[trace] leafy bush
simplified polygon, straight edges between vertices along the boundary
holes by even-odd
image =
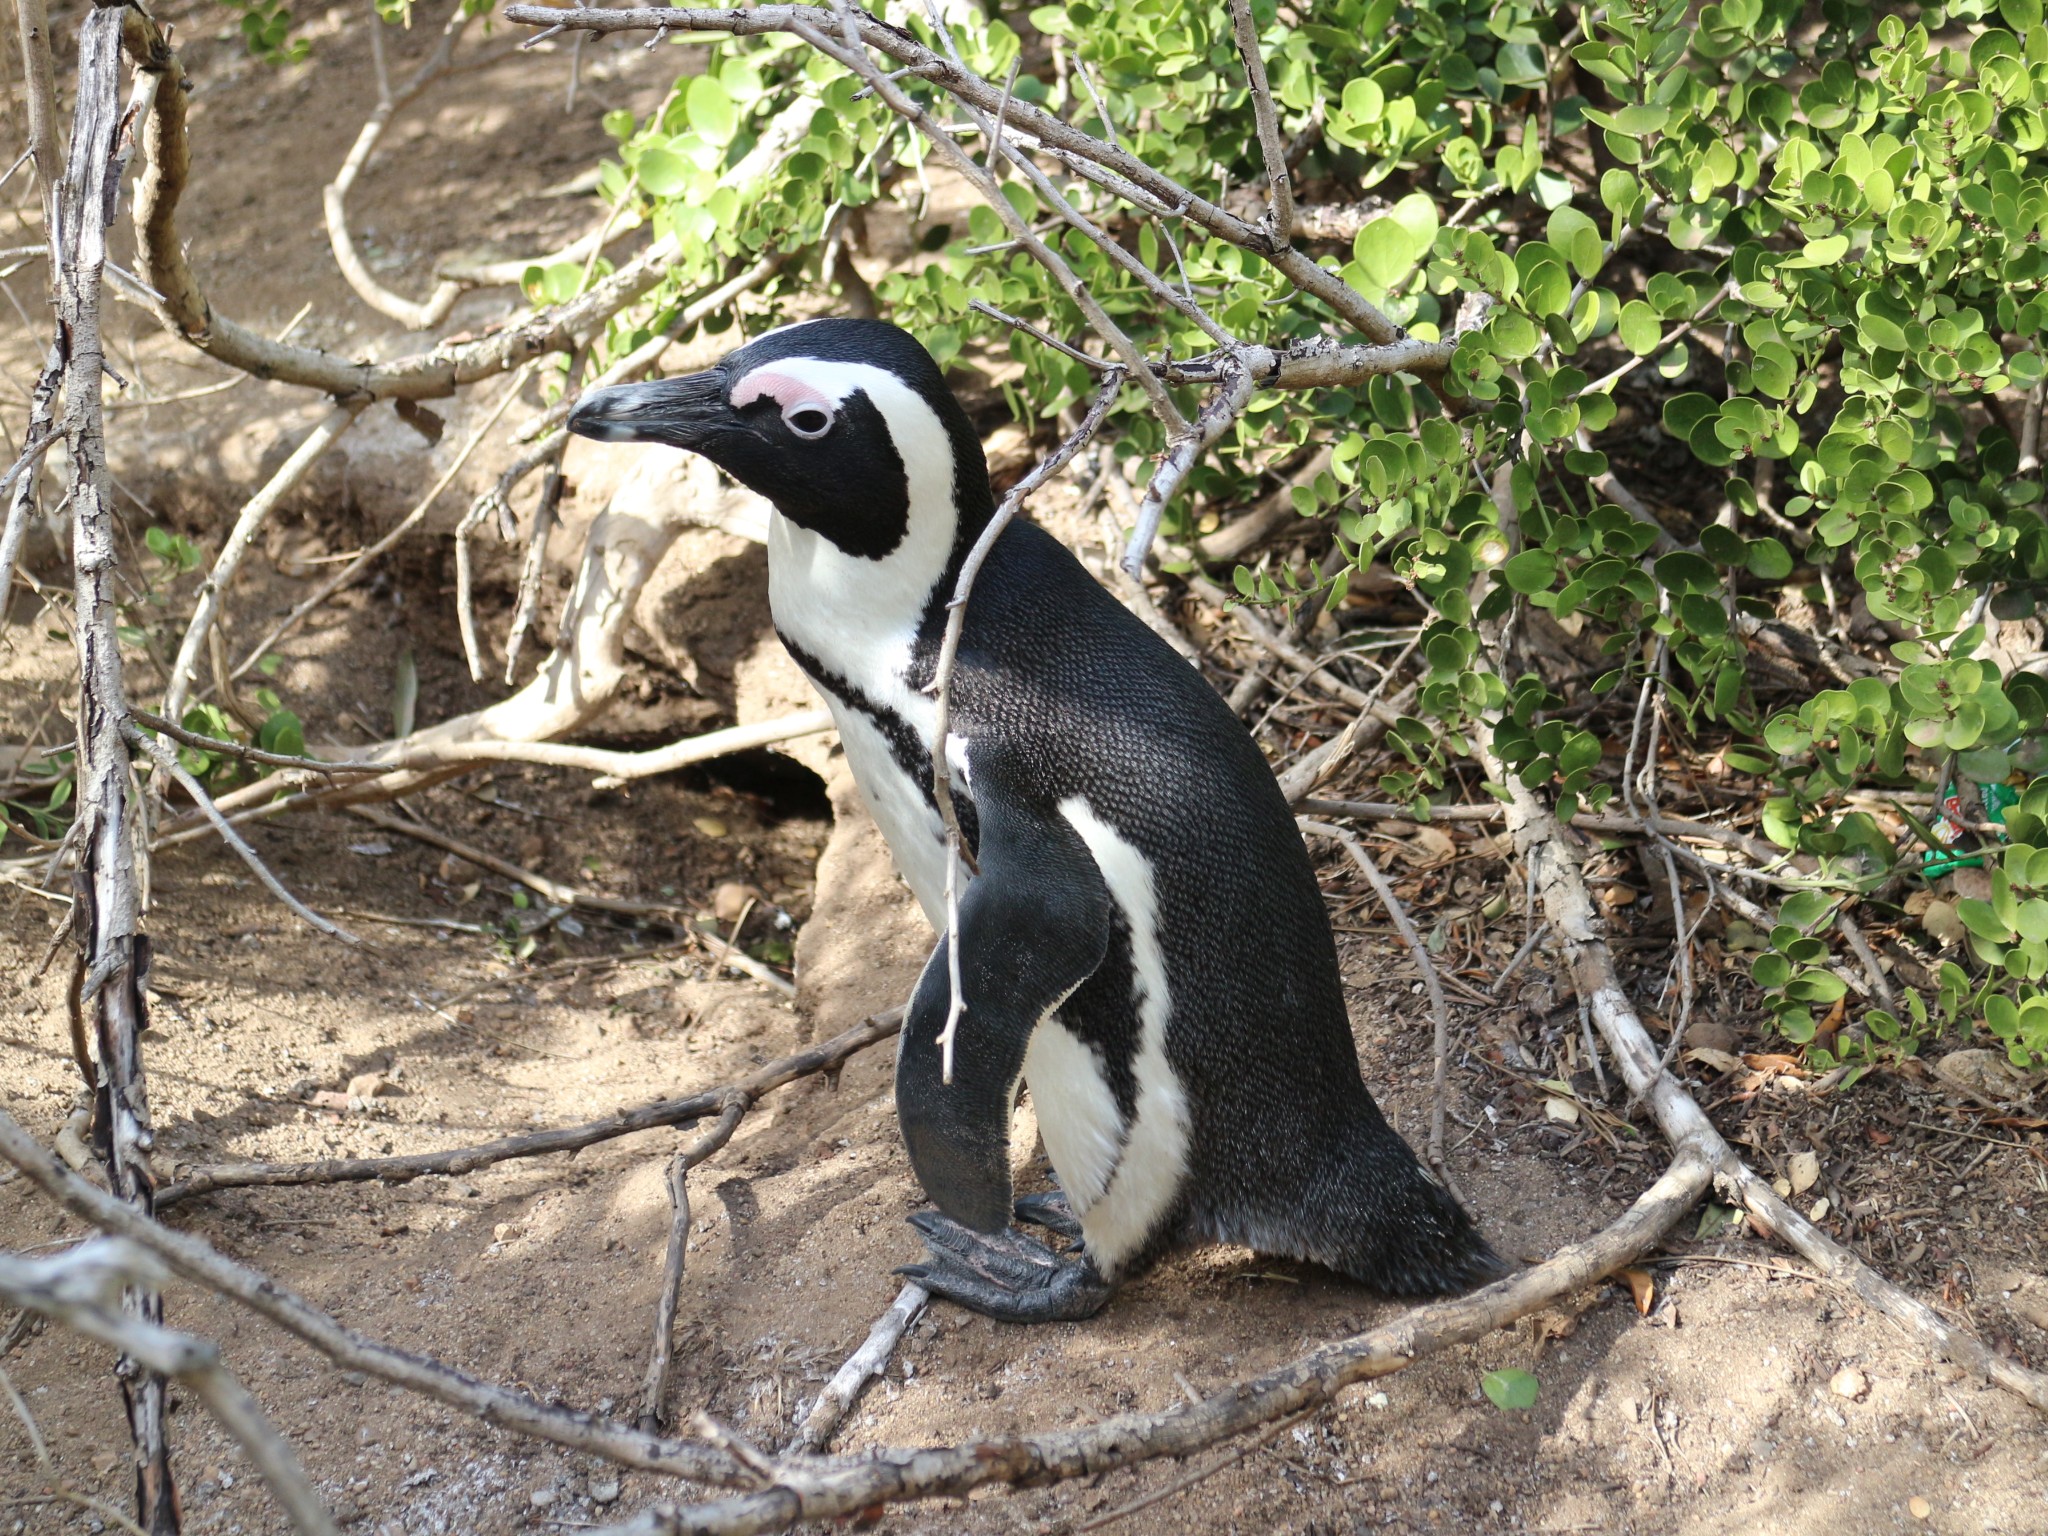
[[[1931,833],[1899,796],[2015,778],[2048,724],[2048,684],[1994,643],[1996,621],[2034,616],[2048,583],[2037,435],[2048,302],[2048,40],[2039,0],[1974,1],[1879,16],[1866,4],[1633,0],[1583,11],[1532,0],[1342,0],[1308,9],[1253,7],[1301,197],[1328,206],[1378,199],[1350,242],[1311,244],[1321,263],[1419,337],[1446,336],[1465,295],[1492,301],[1482,321],[1460,335],[1445,386],[1470,407],[1452,418],[1420,380],[1386,378],[1359,389],[1260,393],[1184,491],[1168,530],[1184,537],[1312,443],[1331,447],[1327,468],[1295,485],[1296,508],[1331,525],[1347,568],[1239,570],[1249,601],[1339,603],[1354,572],[1384,560],[1429,609],[1416,711],[1389,738],[1405,760],[1383,787],[1420,802],[1478,739],[1567,813],[1613,793],[1587,704],[1611,693],[1622,731],[1647,679],[1680,735],[1754,781],[1790,888],[1755,966],[1781,1034],[1812,1049],[1848,992],[1831,959],[1831,927],[1858,900],[1895,913]],[[652,120],[625,125],[608,189],[686,241],[678,295],[760,251],[815,243],[832,212],[891,195],[917,205],[913,136],[838,69],[787,37],[720,41]],[[951,18],[968,65],[1036,102],[1223,202],[1262,181],[1251,101],[1224,7],[1153,0],[1074,0],[1016,20]],[[1949,1022],[1984,1023],[2021,1063],[2048,1055],[2048,779],[2025,791],[1984,900],[1960,902],[1969,953],[1936,965],[1931,995],[1865,1014],[1869,1050],[1909,1049]],[[1003,385],[1020,419],[1046,421],[1092,389],[1088,369],[970,309],[976,299],[1068,336],[1079,321],[1051,277],[980,207],[959,228],[924,225],[928,255],[880,285],[887,308],[947,360],[993,349],[1020,367]],[[1193,225],[1072,180],[1067,195],[1240,338],[1276,344],[1340,329],[1267,263]],[[1149,355],[1196,356],[1212,344],[1011,179],[1003,188]],[[1475,626],[1520,611],[1593,638],[1612,663],[1597,676],[1496,678],[1471,666]],[[1834,669],[1842,686],[1799,692],[1756,664],[1757,636],[1776,630]],[[1158,452],[1164,433],[1132,390],[1117,421],[1128,455]],[[659,310],[611,339],[616,350],[662,322]],[[910,75],[903,88],[942,108],[943,95]],[[1815,635],[1818,614],[1856,645]],[[929,38],[921,13],[894,18]]]

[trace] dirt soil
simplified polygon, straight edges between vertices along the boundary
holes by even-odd
[[[413,801],[424,822],[565,881],[732,921],[752,901],[741,945],[773,965],[797,956],[798,1002],[716,968],[717,943],[664,948],[670,929],[542,912],[501,879],[340,814],[261,822],[251,839],[295,892],[374,941],[344,950],[281,911],[217,843],[186,844],[155,861],[153,1024],[145,1046],[162,1173],[209,1161],[387,1154],[463,1145],[724,1082],[904,997],[931,939],[826,745],[601,792],[582,775],[501,766]],[[1615,1284],[1373,1386],[1259,1444],[1057,1487],[888,1512],[879,1530],[986,1533],[1083,1529],[1201,1469],[1214,1474],[1114,1521],[1118,1533],[1584,1532],[1732,1533],[2048,1533],[2048,1418],[1958,1372],[1740,1226],[1702,1237],[1689,1221],[1657,1259],[1647,1315]],[[375,1337],[582,1409],[631,1415],[644,1369],[669,1214],[662,1170],[683,1133],[657,1132],[444,1181],[221,1192],[169,1218]],[[704,1409],[771,1447],[896,1293],[890,1270],[919,1253],[904,1216],[922,1204],[895,1131],[887,1047],[769,1097],[695,1178],[671,1421]],[[1999,1124],[1930,1078],[1886,1074],[1827,1097],[1793,1074],[1694,1067],[1702,1101],[1833,1232],[1952,1319],[2038,1369],[2048,1364],[2048,1159],[2040,1130]],[[1177,1254],[1086,1323],[1019,1330],[935,1305],[840,1432],[837,1449],[937,1443],[1165,1408],[1393,1315],[1394,1305],[1311,1268],[1230,1249]],[[1662,1169],[1659,1146],[1594,1075],[1565,983],[1541,954],[1492,996],[1522,926],[1477,911],[1511,876],[1493,843],[1390,825],[1374,839],[1453,973],[1452,1167],[1501,1251],[1531,1261],[1607,1222]],[[351,1530],[394,1536],[570,1531],[620,1518],[676,1487],[507,1435],[328,1364],[250,1316],[179,1285],[166,1298],[172,1324],[218,1340]],[[242,58],[218,6],[172,5],[195,79],[200,162],[185,227],[223,309],[279,328],[311,299],[302,333],[332,345],[411,346],[346,292],[318,230],[318,194],[372,98],[365,30],[352,10],[315,19],[310,62],[272,71]],[[355,214],[393,286],[423,294],[435,255],[463,242],[540,250],[582,229],[589,201],[543,196],[602,152],[599,110],[655,103],[682,52],[591,47],[576,112],[563,113],[568,51],[518,55],[503,28],[398,133],[407,153],[364,178]],[[424,541],[283,648],[275,687],[338,740],[384,735],[399,653],[414,653],[423,724],[500,695],[469,681],[448,611],[448,560]],[[764,711],[787,684],[742,686],[773,660],[756,546],[710,533],[688,536],[642,611],[646,717],[696,727]],[[210,550],[226,515],[319,407],[281,386],[247,384],[209,399],[115,414],[109,436],[137,521],[182,527]],[[448,458],[391,421],[357,436],[282,518],[229,605],[229,628],[246,637],[427,484]],[[1365,1074],[1394,1122],[1419,1145],[1428,1120],[1430,1023],[1413,966],[1345,867],[1325,866]],[[35,974],[62,907],[0,884],[0,1095],[39,1137],[54,1138],[79,1093],[66,1042],[63,963]],[[129,1498],[125,1434],[106,1352],[39,1330],[3,1359],[68,1488],[120,1510]],[[189,1530],[235,1536],[287,1530],[250,1466],[189,1401],[171,1423]],[[19,604],[0,637],[0,741],[60,741],[71,673],[60,624]],[[0,1412],[0,1534],[105,1531],[115,1516],[51,1499],[20,1423]],[[1694,1042],[1733,1053],[1760,1051],[1742,955],[1706,935]],[[1660,995],[1671,931],[1639,871],[1616,865],[1609,898],[1638,997]],[[21,1179],[0,1181],[0,1248],[48,1252],[82,1235]],[[136,319],[111,352],[158,394],[218,377]],[[1485,1373],[1510,1367],[1539,1378],[1534,1409],[1500,1411],[1480,1391]],[[30,379],[37,347],[28,333],[0,334],[7,377]],[[595,464],[574,462],[581,518],[602,493]],[[191,585],[156,575],[164,614],[187,612]],[[392,68],[423,52],[436,19],[425,9]],[[502,631],[503,566],[487,582],[485,625]],[[511,304],[503,293],[464,301],[473,322]],[[162,683],[137,652],[138,694]],[[1026,1180],[1043,1176],[1025,1125]]]

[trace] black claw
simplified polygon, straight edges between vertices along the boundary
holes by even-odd
[[[1010,1230],[988,1235],[967,1228],[935,1211],[913,1213],[910,1219],[926,1243],[928,1262],[901,1267],[895,1272],[974,1311],[1003,1321],[1026,1322],[1080,1320],[1096,1313],[1114,1290],[1083,1255],[1063,1258],[1041,1242]]]
[[[1082,1236],[1081,1223],[1073,1216],[1067,1196],[1061,1191],[1055,1190],[1047,1193],[1021,1196],[1014,1203],[1014,1213],[1017,1220],[1046,1229],[1062,1237],[1078,1242]]]

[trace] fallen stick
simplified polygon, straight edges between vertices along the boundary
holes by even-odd
[[[338,1529],[290,1448],[240,1382],[222,1365],[214,1343],[122,1312],[122,1294],[131,1287],[154,1291],[172,1277],[161,1261],[146,1249],[122,1238],[96,1238],[53,1258],[36,1259],[0,1254],[0,1299],[112,1348],[161,1377],[176,1381],[198,1399],[245,1451],[302,1536],[339,1536]]]
[[[692,1145],[677,1152],[671,1162],[666,1179],[672,1209],[662,1288],[657,1304],[653,1346],[642,1390],[638,1427],[648,1434],[658,1433],[662,1421],[661,1406],[666,1396],[673,1365],[674,1327],[685,1266],[691,1211],[687,1185],[688,1172],[727,1145],[753,1102],[736,1090],[727,1090],[719,1121]]]
[[[880,1374],[906,1331],[928,1303],[930,1292],[914,1282],[906,1282],[888,1310],[874,1323],[868,1337],[829,1380],[802,1419],[788,1449],[807,1452],[822,1452],[870,1378]]]
[[[1319,1348],[1270,1372],[1156,1414],[1126,1414],[1068,1431],[986,1438],[951,1446],[877,1449],[853,1459],[778,1458],[767,1465],[773,1486],[690,1507],[659,1503],[626,1522],[598,1529],[593,1536],[747,1536],[911,1500],[963,1496],[978,1487],[1001,1483],[1037,1486],[1099,1474],[1161,1457],[1183,1456],[1332,1400],[1345,1386],[1397,1373],[1418,1361],[1475,1340],[1619,1269],[1649,1250],[1698,1200],[1712,1176],[1711,1160],[1689,1145],[1620,1218],[1597,1234],[1561,1249],[1548,1260],[1467,1296],[1419,1306],[1372,1330]]]
[[[805,1077],[835,1071],[861,1050],[894,1036],[901,1027],[902,1008],[875,1015],[821,1045],[779,1060],[732,1084],[622,1110],[598,1120],[504,1138],[488,1143],[436,1152],[361,1159],[331,1159],[298,1163],[251,1162],[210,1165],[189,1169],[158,1192],[159,1209],[223,1188],[378,1181],[401,1184],[422,1176],[455,1176],[511,1159],[568,1152],[649,1129],[687,1125],[719,1111],[736,1094],[750,1105],[772,1091]]]
[[[98,1188],[37,1143],[13,1117],[0,1108],[0,1157],[20,1170],[60,1206],[101,1231],[131,1240],[154,1254],[184,1279],[244,1306],[313,1347],[342,1369],[361,1371],[475,1415],[484,1422],[590,1454],[622,1466],[733,1487],[756,1486],[757,1476],[727,1452],[703,1443],[650,1437],[625,1424],[538,1401],[524,1392],[478,1379],[442,1363],[360,1335],[262,1273],[236,1262],[193,1235],[169,1229]]]

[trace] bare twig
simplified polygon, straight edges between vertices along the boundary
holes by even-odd
[[[970,299],[969,308],[1033,338],[1051,349],[1100,373],[1121,366],[1091,355],[1049,333],[1031,322],[1001,310],[981,299]]]
[[[914,1282],[906,1282],[888,1310],[874,1323],[866,1340],[840,1367],[802,1417],[789,1450],[823,1452],[869,1379],[881,1373],[902,1337],[929,1301],[929,1291]]]
[[[639,1428],[650,1435],[658,1432],[663,1421],[662,1406],[666,1396],[674,1358],[674,1329],[692,1215],[686,1182],[689,1171],[727,1145],[753,1101],[736,1088],[726,1090],[718,1122],[689,1146],[675,1153],[666,1176],[672,1211],[662,1287],[657,1306],[652,1354],[642,1389]]]
[[[41,202],[44,239],[50,251],[52,289],[57,281],[56,267],[62,260],[58,192],[64,164],[58,142],[58,116],[46,0],[16,0],[18,40],[25,73],[23,93],[27,120],[25,156],[33,165]]]
[[[171,669],[164,696],[163,716],[182,720],[199,653],[213,627],[227,591],[252,538],[272,512],[298,486],[321,456],[342,436],[360,413],[361,405],[336,405],[320,420],[260,490],[244,504],[196,596],[196,604]]]
[[[364,1372],[478,1416],[482,1421],[594,1455],[617,1464],[729,1486],[752,1486],[753,1474],[724,1452],[699,1443],[655,1438],[619,1423],[537,1401],[529,1394],[477,1379],[431,1359],[361,1336],[264,1274],[237,1263],[197,1237],[164,1227],[70,1170],[0,1108],[0,1157],[18,1168],[59,1205],[101,1231],[130,1240],[159,1257],[179,1276],[240,1304],[312,1346],[341,1368]]]
[[[487,335],[380,362],[349,360],[316,348],[276,341],[213,310],[190,266],[175,217],[191,169],[186,117],[190,88],[177,55],[151,18],[131,9],[127,45],[139,68],[166,76],[141,130],[146,160],[135,193],[138,278],[157,296],[150,304],[160,323],[198,350],[244,372],[322,391],[340,401],[389,398],[419,400],[449,396],[459,388],[555,352],[570,351],[599,334],[608,321],[659,283],[678,249],[672,239],[657,239],[607,277],[568,303],[534,312]]]
[[[46,1441],[27,1404],[4,1369],[0,1369],[0,1393],[5,1395],[30,1441],[35,1457],[44,1474],[45,1484],[53,1498],[76,1505],[133,1536],[149,1536],[127,1514],[110,1504],[79,1492],[63,1480],[48,1449]],[[17,1326],[44,1324],[43,1314],[25,1309],[17,1313]]]
[[[503,680],[508,687],[515,681],[520,651],[538,609],[547,540],[557,520],[559,505],[567,483],[560,465],[568,441],[566,432],[559,438],[545,476],[529,530],[513,618],[507,634]]]
[[[1291,177],[1255,24],[1248,0],[1229,0],[1235,45],[1245,68],[1261,153],[1268,180],[1268,211],[1262,224],[1269,238],[1282,247],[1290,243],[1295,221]]]
[[[1185,426],[1180,412],[1144,356],[1064,260],[1033,231],[990,176],[942,125],[909,98],[870,61],[862,45],[890,53],[870,34],[873,18],[844,7],[838,13],[841,41],[829,37],[805,13],[815,7],[791,6],[779,17],[787,26],[755,30],[789,30],[867,82],[881,100],[938,148],[982,197],[1021,246],[1041,264],[1145,390],[1156,412],[1176,431]],[[932,62],[961,75],[966,72],[933,56]],[[1021,111],[1030,104],[1019,101],[1011,109]],[[676,16],[703,15],[677,10]],[[1000,105],[996,97],[983,110]],[[757,10],[732,16],[762,14]]]
[[[363,571],[395,545],[423,519],[520,392],[532,370],[531,364],[519,369],[485,419],[476,428],[439,477],[409,512],[333,577],[300,602],[247,653],[229,676],[238,681],[308,615],[338,592],[354,582]],[[463,554],[458,544],[458,560]]]
[[[1320,1411],[1319,1406],[1279,1420],[1261,1433],[1219,1457],[1206,1466],[1186,1473],[1161,1488],[1092,1518],[1075,1528],[1077,1534],[1100,1530],[1131,1515],[1164,1502],[1229,1468]]]
[[[1146,557],[1158,532],[1167,505],[1189,471],[1213,443],[1234,424],[1249,403],[1257,384],[1251,370],[1240,362],[1226,366],[1224,379],[1200,412],[1195,422],[1176,436],[1147,483],[1122,564],[1125,571],[1135,579],[1142,577]]]
[[[1423,940],[1391,884],[1354,833],[1336,825],[1304,817],[1296,821],[1301,830],[1339,842],[1373,888],[1416,963],[1430,999],[1434,1030],[1431,1122],[1427,1149],[1430,1165],[1454,1196],[1464,1198],[1448,1167],[1444,1150],[1449,1028],[1449,1011],[1439,976]]]
[[[383,72],[379,71],[379,99],[332,183],[323,190],[323,207],[330,243],[336,262],[351,287],[371,307],[415,332],[440,324],[465,289],[465,284],[443,277],[425,302],[411,302],[381,285],[358,255],[347,225],[346,199],[358,176],[366,168],[392,118],[448,69],[457,41],[477,13],[459,4],[450,14],[432,51],[402,88],[393,93]],[[370,20],[374,37],[383,24],[375,15]]]
[[[122,1296],[129,1288],[152,1291],[170,1279],[170,1273],[155,1255],[126,1239],[100,1237],[46,1260],[0,1255],[0,1297],[110,1347],[159,1376],[175,1380],[199,1399],[248,1455],[302,1536],[338,1536],[338,1529],[291,1450],[249,1394],[224,1366],[213,1343],[122,1312]]]
[[[307,1163],[250,1163],[211,1165],[187,1170],[161,1190],[159,1205],[165,1207],[224,1188],[379,1181],[398,1185],[423,1176],[456,1176],[512,1159],[568,1152],[649,1129],[690,1125],[721,1110],[736,1093],[750,1105],[774,1090],[805,1077],[834,1072],[856,1053],[898,1033],[903,1015],[901,1008],[878,1014],[825,1043],[767,1065],[735,1083],[679,1098],[658,1100],[582,1124],[522,1134],[479,1145],[436,1152],[361,1159],[331,1159]]]
[[[361,943],[357,936],[311,910],[287,890],[249,844],[230,825],[201,784],[179,761],[176,751],[159,738],[148,734],[131,722],[125,727],[129,741],[140,747],[161,772],[173,778],[201,810],[229,848],[246,864],[268,891],[297,916],[317,930],[349,944]]]
[[[17,563],[26,537],[29,519],[37,504],[40,464],[45,451],[63,437],[55,422],[55,402],[62,375],[63,358],[60,345],[53,343],[44,367],[33,390],[27,426],[29,445],[10,474],[4,525],[0,525],[0,619],[4,616],[11,599]]]

